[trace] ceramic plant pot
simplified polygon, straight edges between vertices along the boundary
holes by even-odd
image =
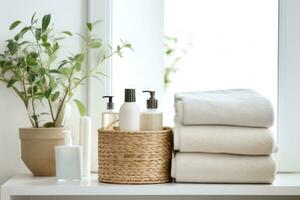
[[[19,135],[21,142],[21,156],[23,161],[28,168],[33,174],[35,176],[55,176],[55,146],[64,144],[64,130],[67,129],[59,128],[19,128]]]

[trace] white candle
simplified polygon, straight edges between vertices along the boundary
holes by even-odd
[[[90,175],[91,169],[91,118],[87,116],[85,116],[80,118],[80,145],[82,146],[82,150],[83,168],[83,177],[87,177]]]

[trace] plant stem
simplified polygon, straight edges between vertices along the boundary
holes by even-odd
[[[40,60],[40,64],[42,68],[44,68],[41,54],[42,51],[41,46],[38,40],[35,36],[33,31],[32,28],[30,28],[31,32],[34,37],[38,48],[37,49],[38,55]],[[53,110],[52,105],[49,99],[47,99],[49,107],[50,113],[51,113],[51,117],[53,121],[53,124],[55,124],[55,120]],[[48,88],[47,84],[45,89],[47,90]]]
[[[34,118],[33,119],[35,124],[35,128],[36,128],[40,127],[38,125],[37,115],[36,114],[34,101],[33,94],[33,88],[31,84],[32,99],[31,101],[33,113]]]
[[[65,104],[65,99],[66,101],[67,96],[71,90],[72,84],[72,79],[74,71],[75,68],[73,67],[70,75],[68,81],[68,86],[66,90],[60,105],[55,119],[54,121],[54,125],[56,128],[57,124],[57,119],[59,119],[59,117],[63,108]]]
[[[48,101],[49,109],[50,109],[51,117],[53,121],[53,123],[55,123],[55,119],[54,116],[52,105],[49,99],[46,101]]]
[[[29,109],[28,108],[28,104],[27,107],[25,103],[24,102],[26,109],[27,113],[31,124],[33,128],[37,128],[34,121],[33,121],[31,116],[30,115]]]
[[[38,55],[40,60],[40,64],[42,68],[43,66],[41,54],[41,47],[39,42],[34,33],[32,29],[32,26],[30,29],[32,34],[35,39],[38,49]]]
[[[67,89],[62,100],[60,106],[59,104],[59,108],[54,121],[54,126],[57,127],[58,125],[57,126],[57,121],[59,117],[63,107],[64,107],[65,101],[67,96],[69,92],[69,88],[67,88]]]
[[[30,113],[28,109],[28,96],[26,88],[25,83],[24,77],[23,76],[22,84],[24,92],[25,98],[26,99],[20,98],[22,99],[24,104],[26,108],[27,113],[32,126],[32,127],[36,127],[36,124],[32,119],[30,115]]]

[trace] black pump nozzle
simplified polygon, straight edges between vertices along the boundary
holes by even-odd
[[[108,98],[109,100],[109,102],[107,104],[107,110],[113,110],[114,108],[113,97],[115,96],[104,96],[101,98]]]
[[[135,89],[133,89],[125,88],[125,102],[136,102],[135,91]]]
[[[147,108],[150,109],[157,109],[158,107],[158,101],[159,100],[155,99],[155,91],[145,90],[141,92],[148,93],[150,94],[150,98],[148,99],[147,100]]]

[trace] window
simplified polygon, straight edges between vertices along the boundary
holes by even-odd
[[[176,51],[175,55],[165,57],[166,65],[169,67],[176,58],[180,58],[175,67],[177,71],[169,76],[171,83],[167,86],[165,97],[167,103],[165,105],[173,104],[173,98],[174,92],[182,91],[209,90],[235,88],[250,88],[259,92],[271,100],[276,111],[277,103],[277,82],[278,38],[278,0],[198,0],[165,0],[165,20],[164,27],[166,36],[165,43],[175,46]],[[171,115],[166,115],[168,124],[172,124],[173,119]],[[165,106],[165,114],[171,111],[174,106]]]

